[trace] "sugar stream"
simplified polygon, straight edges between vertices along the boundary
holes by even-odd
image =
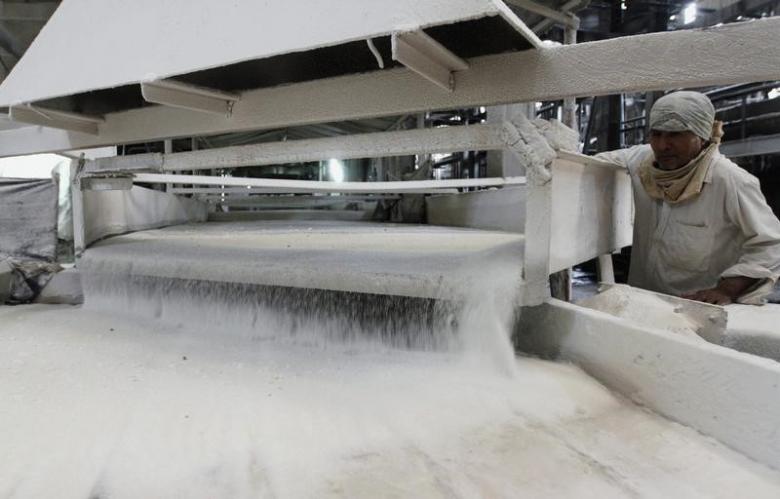
[[[458,354],[469,362],[510,375],[514,365],[514,354],[510,339],[512,326],[518,306],[520,271],[519,256],[492,251],[475,255],[452,272],[456,277],[448,283],[447,295],[460,298],[451,300],[370,294],[316,289],[296,288],[161,277],[136,273],[123,262],[118,264],[110,258],[86,256],[81,264],[87,309],[151,318],[167,325],[184,329],[193,334],[220,340],[238,339],[314,345],[320,348],[344,348],[372,350],[386,348],[431,351]],[[157,260],[156,267],[164,266],[164,261]]]
[[[117,271],[111,258],[90,259],[89,254],[81,264],[86,301],[82,311],[91,322],[93,331],[123,329],[119,337],[124,345],[137,341],[152,359],[150,388],[128,397],[134,399],[128,415],[119,416],[121,432],[102,454],[106,461],[91,487],[93,496],[154,496],[160,491],[186,491],[185,496],[260,495],[302,496],[341,495],[327,486],[331,480],[352,482],[354,470],[368,463],[371,468],[387,453],[394,467],[408,454],[426,459],[441,442],[458,438],[463,429],[489,426],[496,416],[512,417],[505,395],[517,370],[508,332],[520,276],[505,261],[458,269],[461,301],[450,301],[162,278]],[[387,490],[412,492],[395,473]],[[141,476],[155,476],[156,484],[139,484]],[[158,371],[159,356],[172,361]],[[129,367],[121,360],[119,372]],[[442,491],[434,484],[430,494]]]

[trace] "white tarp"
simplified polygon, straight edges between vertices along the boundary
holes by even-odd
[[[94,191],[89,190],[83,191],[84,239],[86,245],[109,236],[185,223],[205,222],[208,215],[208,205],[196,200],[146,188],[135,186],[130,190]]]
[[[0,178],[0,260],[11,257],[22,260],[52,261],[56,258],[58,202],[58,184],[52,179],[16,179]]]
[[[50,179],[54,176],[59,182],[59,203],[57,227],[58,239],[71,241],[73,237],[70,184],[71,160],[56,154],[39,154],[35,155],[4,158],[0,158],[0,178],[31,179]]]
[[[229,2],[209,0],[65,0],[0,87],[0,107],[163,78],[239,62],[386,35],[391,33],[489,16],[501,15],[529,37],[536,37],[500,0],[333,0],[293,0],[281,1],[233,0]],[[43,70],[58,78],[40,78]]]

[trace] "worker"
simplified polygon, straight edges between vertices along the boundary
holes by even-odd
[[[767,204],[756,178],[722,155],[718,150],[723,123],[715,121],[715,108],[705,94],[689,91],[679,91],[662,96],[652,107],[649,120],[650,134],[649,144],[600,154],[596,157],[627,167],[631,177],[635,204],[633,244],[628,284],[646,289],[708,303],[723,305],[731,303],[761,304],[774,287],[780,273],[780,222]]]

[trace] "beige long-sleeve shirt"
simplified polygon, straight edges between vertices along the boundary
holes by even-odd
[[[714,155],[700,195],[689,201],[673,204],[651,198],[644,189],[637,173],[640,163],[654,153],[648,144],[600,154],[598,158],[626,167],[631,175],[635,205],[635,214],[632,255],[628,284],[643,288],[673,295],[714,287],[721,277],[743,276],[760,279],[760,284],[747,292],[739,301],[746,303],[758,303],[763,296],[770,292],[780,273],[780,222],[767,204],[759,186],[758,180],[718,152]]]

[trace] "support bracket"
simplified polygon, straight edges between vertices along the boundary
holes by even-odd
[[[232,112],[233,105],[241,99],[239,94],[201,87],[171,80],[158,80],[154,81],[141,83],[142,96],[146,101],[167,106],[230,116]]]
[[[105,122],[104,117],[85,115],[33,106],[32,103],[9,107],[9,119],[13,121],[23,123],[73,131],[94,135],[98,135],[98,129],[99,125]]]
[[[447,91],[453,91],[455,87],[453,72],[467,70],[469,65],[438,42],[422,31],[405,32],[393,33],[391,40],[392,58]]]
[[[565,10],[556,10],[533,0],[508,0],[507,3],[531,12],[545,17],[565,27],[575,29],[579,29],[580,21],[576,16]]]
[[[372,182],[341,182],[238,177],[141,173],[134,173],[133,178],[133,183],[177,183],[195,185],[209,185],[227,187],[257,187],[271,189],[281,193],[285,193],[290,191],[311,193],[320,192],[329,192],[363,194],[374,193],[411,193],[436,189],[445,189],[479,187],[499,187],[526,184],[526,177],[504,177],[438,180],[398,181]]]

